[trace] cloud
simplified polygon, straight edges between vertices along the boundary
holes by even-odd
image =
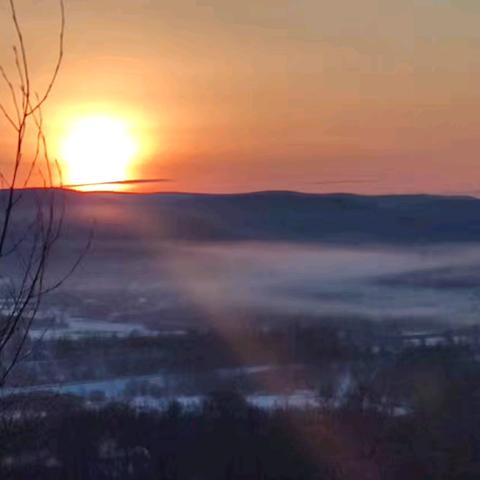
[[[98,182],[77,184],[72,184],[64,185],[65,188],[73,188],[91,186],[114,185],[129,185],[144,184],[157,183],[172,182],[172,179],[164,178],[157,178],[155,179],[139,179],[119,180],[115,180],[102,182]]]
[[[344,180],[328,180],[322,181],[312,182],[312,184],[319,185],[335,185],[340,184],[338,185],[345,184],[366,184],[375,183],[379,181],[376,179],[346,179]]]

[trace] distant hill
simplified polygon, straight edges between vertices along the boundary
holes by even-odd
[[[420,195],[365,196],[346,194],[310,194],[290,192],[264,192],[223,195],[193,194],[145,194],[85,193],[59,190],[58,197],[64,199],[67,206],[66,229],[71,233],[90,228],[95,221],[95,236],[104,239],[144,238],[193,241],[269,241],[322,242],[342,244],[406,244],[480,241],[480,200],[472,197],[455,197]],[[19,205],[25,213],[29,211],[35,198],[43,198],[45,191],[24,191],[24,197]],[[5,192],[0,192],[1,200]]]

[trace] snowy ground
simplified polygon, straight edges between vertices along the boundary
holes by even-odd
[[[6,388],[1,391],[2,396],[48,392],[52,393],[76,395],[88,401],[91,405],[104,403],[110,401],[120,401],[140,409],[165,409],[173,401],[177,401],[186,408],[197,408],[207,396],[203,394],[195,394],[187,395],[176,393],[176,386],[182,381],[184,374],[173,375],[164,371],[159,374],[117,378],[99,381],[81,382]],[[271,393],[264,391],[255,392],[245,395],[246,400],[251,404],[261,408],[270,409],[293,407],[301,408],[317,406],[319,401],[318,394],[313,391],[304,389],[280,393]],[[279,368],[271,365],[260,365],[246,368],[219,369],[214,372],[217,376],[225,378],[233,378],[239,376],[252,375],[272,371]],[[155,389],[161,394],[151,394]],[[144,391],[140,393],[142,386]]]

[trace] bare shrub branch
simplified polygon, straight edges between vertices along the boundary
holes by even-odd
[[[58,40],[58,52],[51,76],[42,94],[37,94],[33,88],[30,73],[28,52],[14,0],[9,0],[10,12],[15,34],[13,52],[16,71],[13,80],[4,67],[0,66],[0,73],[13,104],[12,113],[0,102],[0,112],[15,131],[15,149],[11,163],[12,167],[10,174],[0,172],[3,188],[0,193],[4,203],[0,210],[0,387],[4,385],[7,378],[18,361],[27,342],[30,330],[44,294],[60,286],[79,264],[90,244],[89,239],[85,250],[75,259],[65,275],[51,285],[47,285],[46,273],[53,249],[61,234],[65,212],[65,204],[61,194],[62,178],[59,162],[50,158],[42,113],[42,107],[49,98],[60,71],[64,53],[65,10],[63,0],[59,1],[61,19]],[[25,147],[27,130],[35,131],[35,149],[30,162]],[[43,186],[34,190],[28,190],[34,175],[43,180]]]

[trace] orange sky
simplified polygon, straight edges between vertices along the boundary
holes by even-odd
[[[367,193],[404,192],[480,193],[480,171],[477,158],[480,142],[479,128],[480,100],[480,2],[473,0],[241,0],[66,0],[67,17],[66,54],[60,77],[45,113],[50,141],[55,148],[69,119],[94,112],[128,118],[143,147],[130,172],[133,178],[169,178],[169,183],[136,185],[136,189],[221,192],[269,189],[288,189],[323,192],[344,191]],[[17,0],[29,44],[34,81],[41,87],[53,61],[58,12],[55,0]],[[0,61],[11,69],[12,30],[8,23],[7,1],[0,2]],[[2,123],[0,159],[3,170],[8,169],[11,138]]]

